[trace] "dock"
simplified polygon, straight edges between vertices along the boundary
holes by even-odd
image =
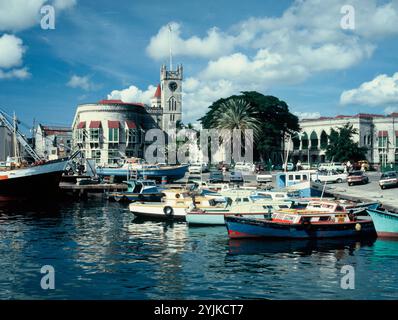
[[[77,198],[82,199],[86,198],[90,195],[102,195],[107,192],[114,191],[123,191],[127,190],[127,185],[123,183],[105,183],[91,184],[81,185],[74,183],[65,182],[61,182],[59,186],[62,192],[65,193],[70,194]]]

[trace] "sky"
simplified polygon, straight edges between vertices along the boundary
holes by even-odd
[[[184,0],[157,1],[123,0],[0,0],[0,108],[10,113],[15,112],[25,124],[39,123],[50,125],[71,125],[77,104],[96,102],[105,98],[134,102],[149,103],[159,81],[160,65],[169,63],[169,50],[171,44],[174,64],[184,64],[183,97],[183,123],[194,122],[203,115],[212,102],[243,91],[253,90],[278,97],[289,105],[291,111],[301,118],[310,118],[343,114],[370,113],[387,114],[398,111],[398,0],[387,1],[365,0],[305,0],[295,1],[247,0],[243,1],[215,0],[188,1]],[[40,11],[50,5],[54,10],[54,29],[43,29],[41,23],[47,12]],[[171,38],[168,26],[173,30]]]

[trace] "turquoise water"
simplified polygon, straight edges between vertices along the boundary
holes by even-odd
[[[41,204],[27,203],[0,205],[0,299],[398,299],[398,242],[382,240],[357,241],[353,240],[325,241],[256,241],[228,240],[225,227],[188,228],[185,223],[172,224],[160,222],[136,221],[124,205],[96,200],[84,202],[66,202]],[[40,284],[42,275],[39,271],[43,265],[52,265],[55,270],[55,290],[42,290]],[[342,277],[341,268],[345,265],[352,265],[355,271],[355,289],[342,290],[340,283]]]

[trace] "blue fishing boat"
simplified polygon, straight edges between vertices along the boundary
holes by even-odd
[[[308,211],[284,212],[282,211],[273,213],[270,219],[249,218],[236,216],[225,216],[226,227],[230,238],[269,238],[292,239],[317,239],[328,238],[351,237],[371,237],[377,236],[371,219],[358,219],[354,216],[343,211],[339,212],[324,212]]]
[[[140,164],[135,164],[127,163],[120,167],[97,167],[96,170],[97,174],[102,177],[107,176],[122,177],[124,178],[134,176],[138,178],[157,180],[161,180],[165,176],[168,182],[176,180],[183,178],[188,170],[189,165],[163,166],[158,165]]]
[[[323,192],[323,186],[311,180],[312,171],[299,171],[297,172],[281,172],[277,173],[275,178],[276,184],[276,189],[281,190],[286,190],[290,192],[294,192],[298,193],[300,197],[308,198],[309,197],[320,197]]]
[[[398,214],[384,210],[383,208],[378,208],[378,205],[372,205],[367,208],[368,213],[372,219],[378,236],[381,237],[398,238]]]
[[[155,202],[160,201],[163,195],[162,189],[157,186],[155,181],[151,180],[129,180],[127,181],[123,181],[123,183],[127,184],[127,191],[119,192],[112,192],[108,194],[108,199],[118,201],[127,201],[131,202],[136,201],[146,201]]]

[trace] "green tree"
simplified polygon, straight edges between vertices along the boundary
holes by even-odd
[[[205,116],[199,119],[204,128],[227,128],[254,129],[254,158],[269,159],[272,153],[279,152],[283,149],[282,142],[287,134],[293,134],[300,130],[297,117],[290,112],[287,104],[283,101],[273,96],[266,96],[254,91],[244,92],[240,95],[234,95],[225,99],[219,99],[210,106],[208,111]],[[230,107],[227,111],[228,105]]]
[[[337,128],[337,130],[331,128],[331,132],[328,136],[329,142],[325,149],[326,151],[326,157],[330,160],[338,162],[351,161],[356,161],[366,159],[367,147],[359,147],[358,143],[353,141],[353,136],[358,134],[358,131],[350,123],[346,123],[344,126]]]

